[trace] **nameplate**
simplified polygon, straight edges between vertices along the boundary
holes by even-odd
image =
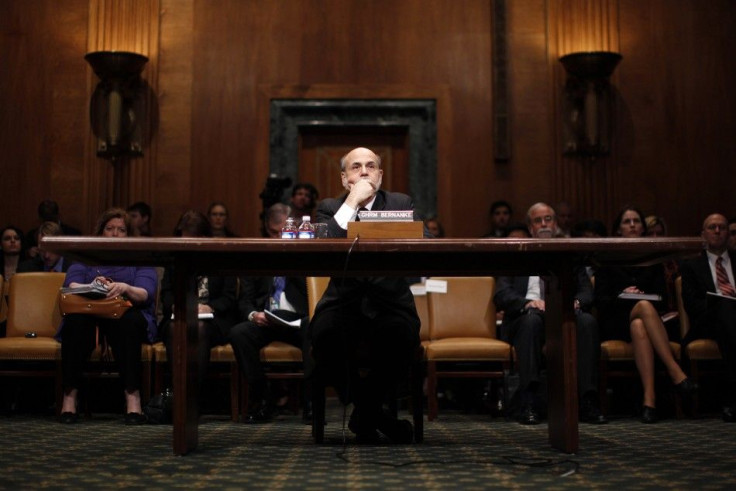
[[[366,210],[358,212],[359,222],[380,222],[391,221],[389,222],[404,221],[409,222],[414,221],[414,214],[412,210],[398,210],[394,211],[388,210]]]
[[[418,221],[406,222],[366,222],[361,221],[357,222],[349,222],[347,232],[348,238],[354,238],[359,235],[362,238],[370,238],[419,239],[423,238],[423,223]]]

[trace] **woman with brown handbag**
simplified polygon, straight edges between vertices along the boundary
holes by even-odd
[[[66,424],[78,422],[77,406],[77,393],[82,381],[84,364],[94,349],[96,329],[104,336],[113,352],[124,388],[126,408],[125,423],[130,425],[146,423],[146,418],[142,411],[140,389],[142,372],[141,343],[152,342],[156,335],[155,310],[155,297],[157,285],[157,275],[154,267],[135,267],[107,266],[93,267],[75,262],[68,270],[64,286],[77,287],[96,281],[102,282],[108,290],[107,297],[125,296],[133,305],[118,320],[86,314],[69,314],[64,317],[60,331],[62,346],[62,370],[64,391],[60,422]],[[97,223],[95,235],[110,238],[126,237],[135,233],[125,209],[113,208],[104,212]]]

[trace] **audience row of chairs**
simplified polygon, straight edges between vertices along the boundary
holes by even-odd
[[[496,311],[493,301],[495,282],[493,277],[433,278],[447,282],[447,293],[430,293],[414,296],[422,324],[420,336],[422,346],[416,358],[426,370],[414,385],[426,379],[428,420],[433,421],[438,415],[437,385],[440,378],[475,378],[499,379],[513,366],[514,356],[512,346],[496,338]],[[8,289],[7,336],[0,339],[0,376],[47,376],[55,378],[57,402],[61,399],[60,344],[54,337],[61,319],[58,310],[58,291],[64,280],[64,273],[24,273],[13,275]],[[231,418],[235,421],[247,411],[247,383],[240,373],[231,345],[212,348],[211,363],[214,367],[227,365],[230,369],[213,371],[230,378]],[[609,376],[636,376],[631,344],[621,341],[604,341],[601,346],[600,394],[605,397]],[[261,351],[262,362],[283,368],[268,372],[271,378],[295,380],[304,377],[301,370],[302,354],[300,349],[284,343],[273,343]],[[167,361],[163,343],[142,345],[144,376],[141,395],[144,399],[163,390],[163,375]],[[697,380],[700,373],[699,362],[721,359],[718,347],[712,339],[691,341],[683,350],[678,343],[671,343],[675,359],[689,363],[690,376]],[[310,277],[307,281],[310,316],[327,285],[328,278]],[[103,357],[99,345],[91,357],[89,375],[96,376],[110,371],[111,363]],[[687,315],[680,300],[679,315],[682,336],[689,328]],[[675,286],[680,299],[681,285],[679,277]],[[421,418],[421,406],[414,416]],[[624,364],[626,371],[615,368]]]

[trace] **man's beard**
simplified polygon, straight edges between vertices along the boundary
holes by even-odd
[[[545,227],[538,230],[537,229],[536,236],[538,238],[551,238],[554,236],[555,232],[553,229]]]

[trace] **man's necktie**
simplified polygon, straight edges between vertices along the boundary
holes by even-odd
[[[736,292],[731,284],[730,284],[727,273],[722,263],[724,258],[718,257],[716,261],[716,273],[718,285],[720,291],[722,295],[736,297]]]
[[[271,298],[271,310],[279,309],[280,304],[281,296],[285,288],[285,277],[281,276],[275,276],[273,282],[273,292]]]

